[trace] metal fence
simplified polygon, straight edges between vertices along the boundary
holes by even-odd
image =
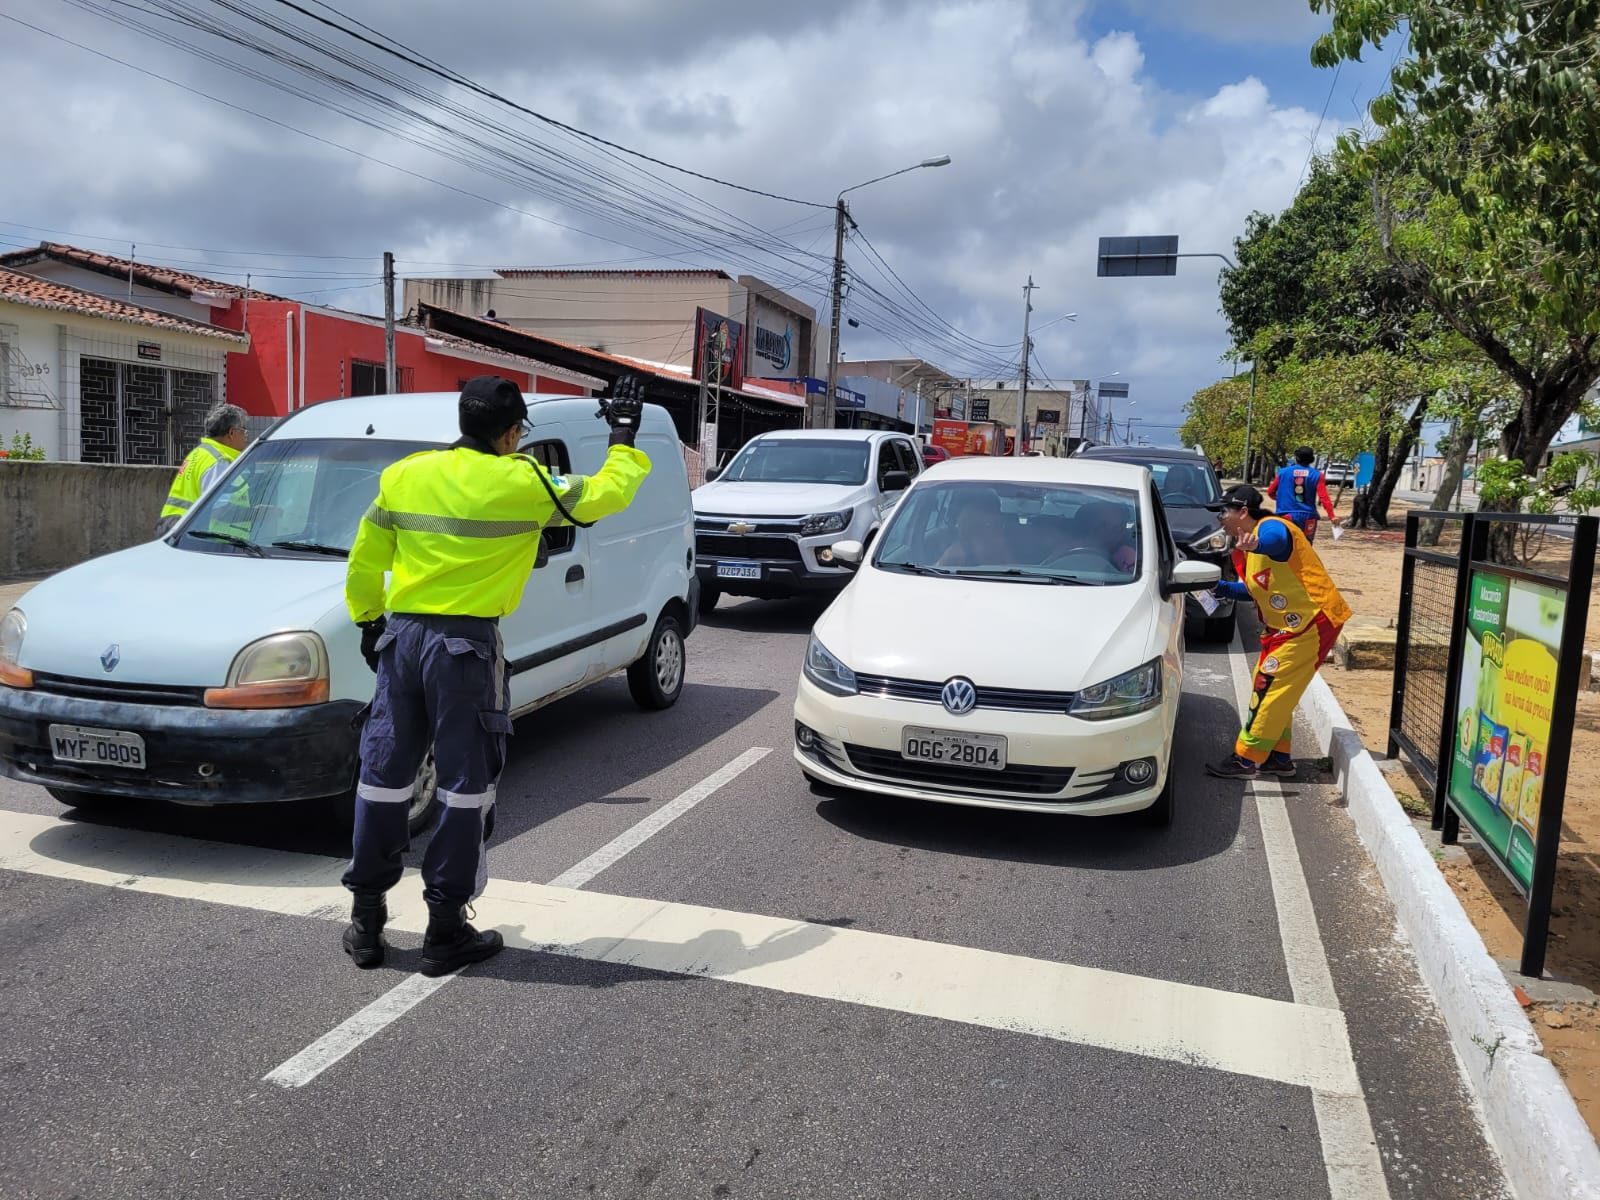
[[[1450,726],[1448,689],[1451,636],[1456,620],[1465,571],[1465,555],[1470,548],[1468,514],[1418,511],[1407,514],[1388,743],[1388,757],[1395,758],[1403,749],[1432,787],[1436,784]]]

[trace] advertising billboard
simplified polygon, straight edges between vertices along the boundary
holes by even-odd
[[[721,386],[739,389],[744,385],[745,339],[745,325],[704,308],[697,308],[694,359],[695,376]]]
[[[1450,800],[1486,848],[1525,892],[1531,887],[1556,688],[1557,667],[1567,596],[1559,589],[1476,566],[1471,573],[1460,664],[1458,702],[1448,784]]]
[[[934,421],[931,442],[954,457],[967,456],[985,456],[995,452],[997,433],[994,426],[952,419],[940,418]]]

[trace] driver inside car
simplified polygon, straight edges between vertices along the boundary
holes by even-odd
[[[1131,539],[1121,506],[1105,501],[1091,501],[1080,507],[1073,524],[1073,538],[1080,546],[1093,549],[1101,553],[1120,571],[1132,574],[1137,564],[1137,550]]]
[[[954,540],[935,563],[942,567],[1014,566],[1014,548],[1007,529],[1008,521],[1002,511],[998,497],[989,492],[974,492],[954,500],[955,519]]]

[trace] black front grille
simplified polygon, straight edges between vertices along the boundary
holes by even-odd
[[[1074,700],[1074,693],[988,687],[979,685],[975,687],[977,697],[976,708],[993,710],[1066,713]],[[943,683],[864,675],[857,675],[859,693],[868,696],[899,699],[928,703],[941,703]]]
[[[203,706],[204,689],[164,685],[120,682],[105,680],[88,680],[35,672],[34,677],[35,691],[72,698],[124,703],[190,707]]]
[[[799,544],[790,538],[699,533],[696,537],[696,555],[705,558],[752,559],[802,562]]]
[[[1055,796],[1067,787],[1072,775],[1072,768],[1053,768],[1011,765],[999,771],[943,764],[925,763],[904,758],[897,752],[846,744],[845,749],[855,770],[867,775],[929,787],[958,791],[999,792],[1045,796]]]

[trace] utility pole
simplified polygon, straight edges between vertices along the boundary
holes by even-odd
[[[821,413],[821,428],[832,429],[835,423],[835,400],[838,372],[841,314],[845,272],[843,255],[846,226],[849,219],[847,206],[841,195],[836,202],[835,217],[835,248],[831,290],[832,304],[827,389]]]
[[[1250,465],[1251,447],[1251,439],[1253,420],[1253,406],[1255,397],[1257,378],[1257,367],[1253,361],[1251,374],[1249,398],[1247,405],[1247,417],[1244,444],[1244,460],[1242,468],[1243,481],[1248,485],[1251,477]]]
[[[1023,444],[1026,425],[1026,409],[1029,379],[1030,340],[1031,292],[1036,288],[1030,275],[1024,289],[1025,306],[1017,429],[1012,456],[1021,456],[1023,452]]]
[[[386,250],[383,257],[383,264],[385,299],[385,390],[391,394],[399,394],[396,360],[394,254]]]

